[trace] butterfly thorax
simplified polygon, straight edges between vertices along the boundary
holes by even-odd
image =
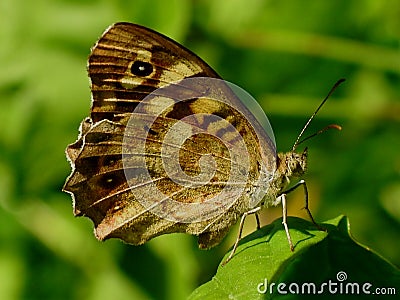
[[[268,192],[263,201],[263,205],[268,206],[275,206],[280,203],[280,199],[276,198],[280,195],[279,194],[285,191],[290,182],[292,178],[297,178],[302,176],[306,172],[307,166],[307,156],[308,152],[306,147],[302,153],[298,153],[291,151],[284,153],[278,153],[277,158],[277,167],[274,175],[270,182]]]

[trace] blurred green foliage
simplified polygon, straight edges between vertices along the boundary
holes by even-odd
[[[98,243],[92,233],[90,220],[73,218],[70,196],[60,191],[70,169],[64,155],[66,145],[76,140],[78,124],[89,112],[90,94],[86,68],[86,61],[90,48],[107,26],[118,21],[128,21],[148,26],[177,40],[206,60],[222,77],[244,88],[259,100],[274,128],[278,147],[282,151],[289,150],[305,121],[338,78],[345,77],[348,81],[337,90],[311,125],[310,133],[332,123],[343,125],[342,132],[329,132],[308,142],[310,159],[308,181],[312,211],[317,220],[325,220],[342,213],[349,217],[355,238],[380,253],[395,265],[400,266],[399,238],[400,228],[400,160],[399,152],[400,110],[400,4],[397,0],[273,1],[249,0],[215,1],[210,0],[132,1],[3,0],[0,4],[1,39],[0,56],[0,119],[3,125],[0,134],[0,295],[2,299],[161,299],[184,299],[199,285],[212,277],[220,260],[232,244],[236,230],[218,247],[209,251],[198,251],[195,237],[179,234],[162,236],[140,247],[126,245],[116,240]],[[302,192],[289,196],[289,214],[306,218],[301,210]],[[264,224],[272,221],[280,214],[279,210],[265,210]],[[250,221],[249,230],[255,230]]]

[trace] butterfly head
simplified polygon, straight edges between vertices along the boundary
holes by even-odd
[[[277,201],[278,197],[281,193],[285,191],[290,182],[292,178],[298,178],[304,175],[307,169],[308,148],[304,148],[303,152],[299,152],[291,151],[283,153],[284,152],[278,153],[276,163],[277,163],[276,168],[277,167],[272,179],[269,183],[268,192],[262,201],[263,205],[269,206],[270,205],[275,206],[279,204],[280,200]]]
[[[284,153],[278,153],[278,172],[283,176],[288,178],[295,177],[300,177],[306,172],[307,166],[308,149],[306,147],[303,152],[299,153],[292,151]]]

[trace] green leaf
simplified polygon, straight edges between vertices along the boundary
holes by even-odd
[[[376,288],[384,288],[386,294],[400,292],[400,271],[381,257],[366,247],[359,244],[353,240],[350,234],[350,227],[347,217],[340,216],[322,224],[327,232],[320,231],[311,223],[302,219],[293,217],[288,217],[288,224],[295,249],[291,252],[280,219],[248,236],[242,240],[233,258],[224,266],[220,265],[215,276],[208,282],[201,286],[193,292],[189,299],[297,299],[311,296],[329,298],[352,299],[365,297],[370,299],[372,294],[377,292]],[[363,287],[371,294],[363,293]],[[287,293],[283,295],[278,289],[280,283],[280,290]],[[227,258],[228,252],[223,261]]]

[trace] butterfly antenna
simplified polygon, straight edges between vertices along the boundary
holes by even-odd
[[[295,150],[299,144],[310,138],[323,132],[331,128],[335,128],[340,130],[342,128],[338,125],[329,125],[321,130],[310,136],[300,141],[300,139],[303,134],[312,120],[321,108],[331,95],[337,88],[340,84],[344,82],[345,80],[343,77],[336,82],[327,95],[321,103],[310,117],[304,126],[297,138],[292,148],[292,151],[296,151]]]

